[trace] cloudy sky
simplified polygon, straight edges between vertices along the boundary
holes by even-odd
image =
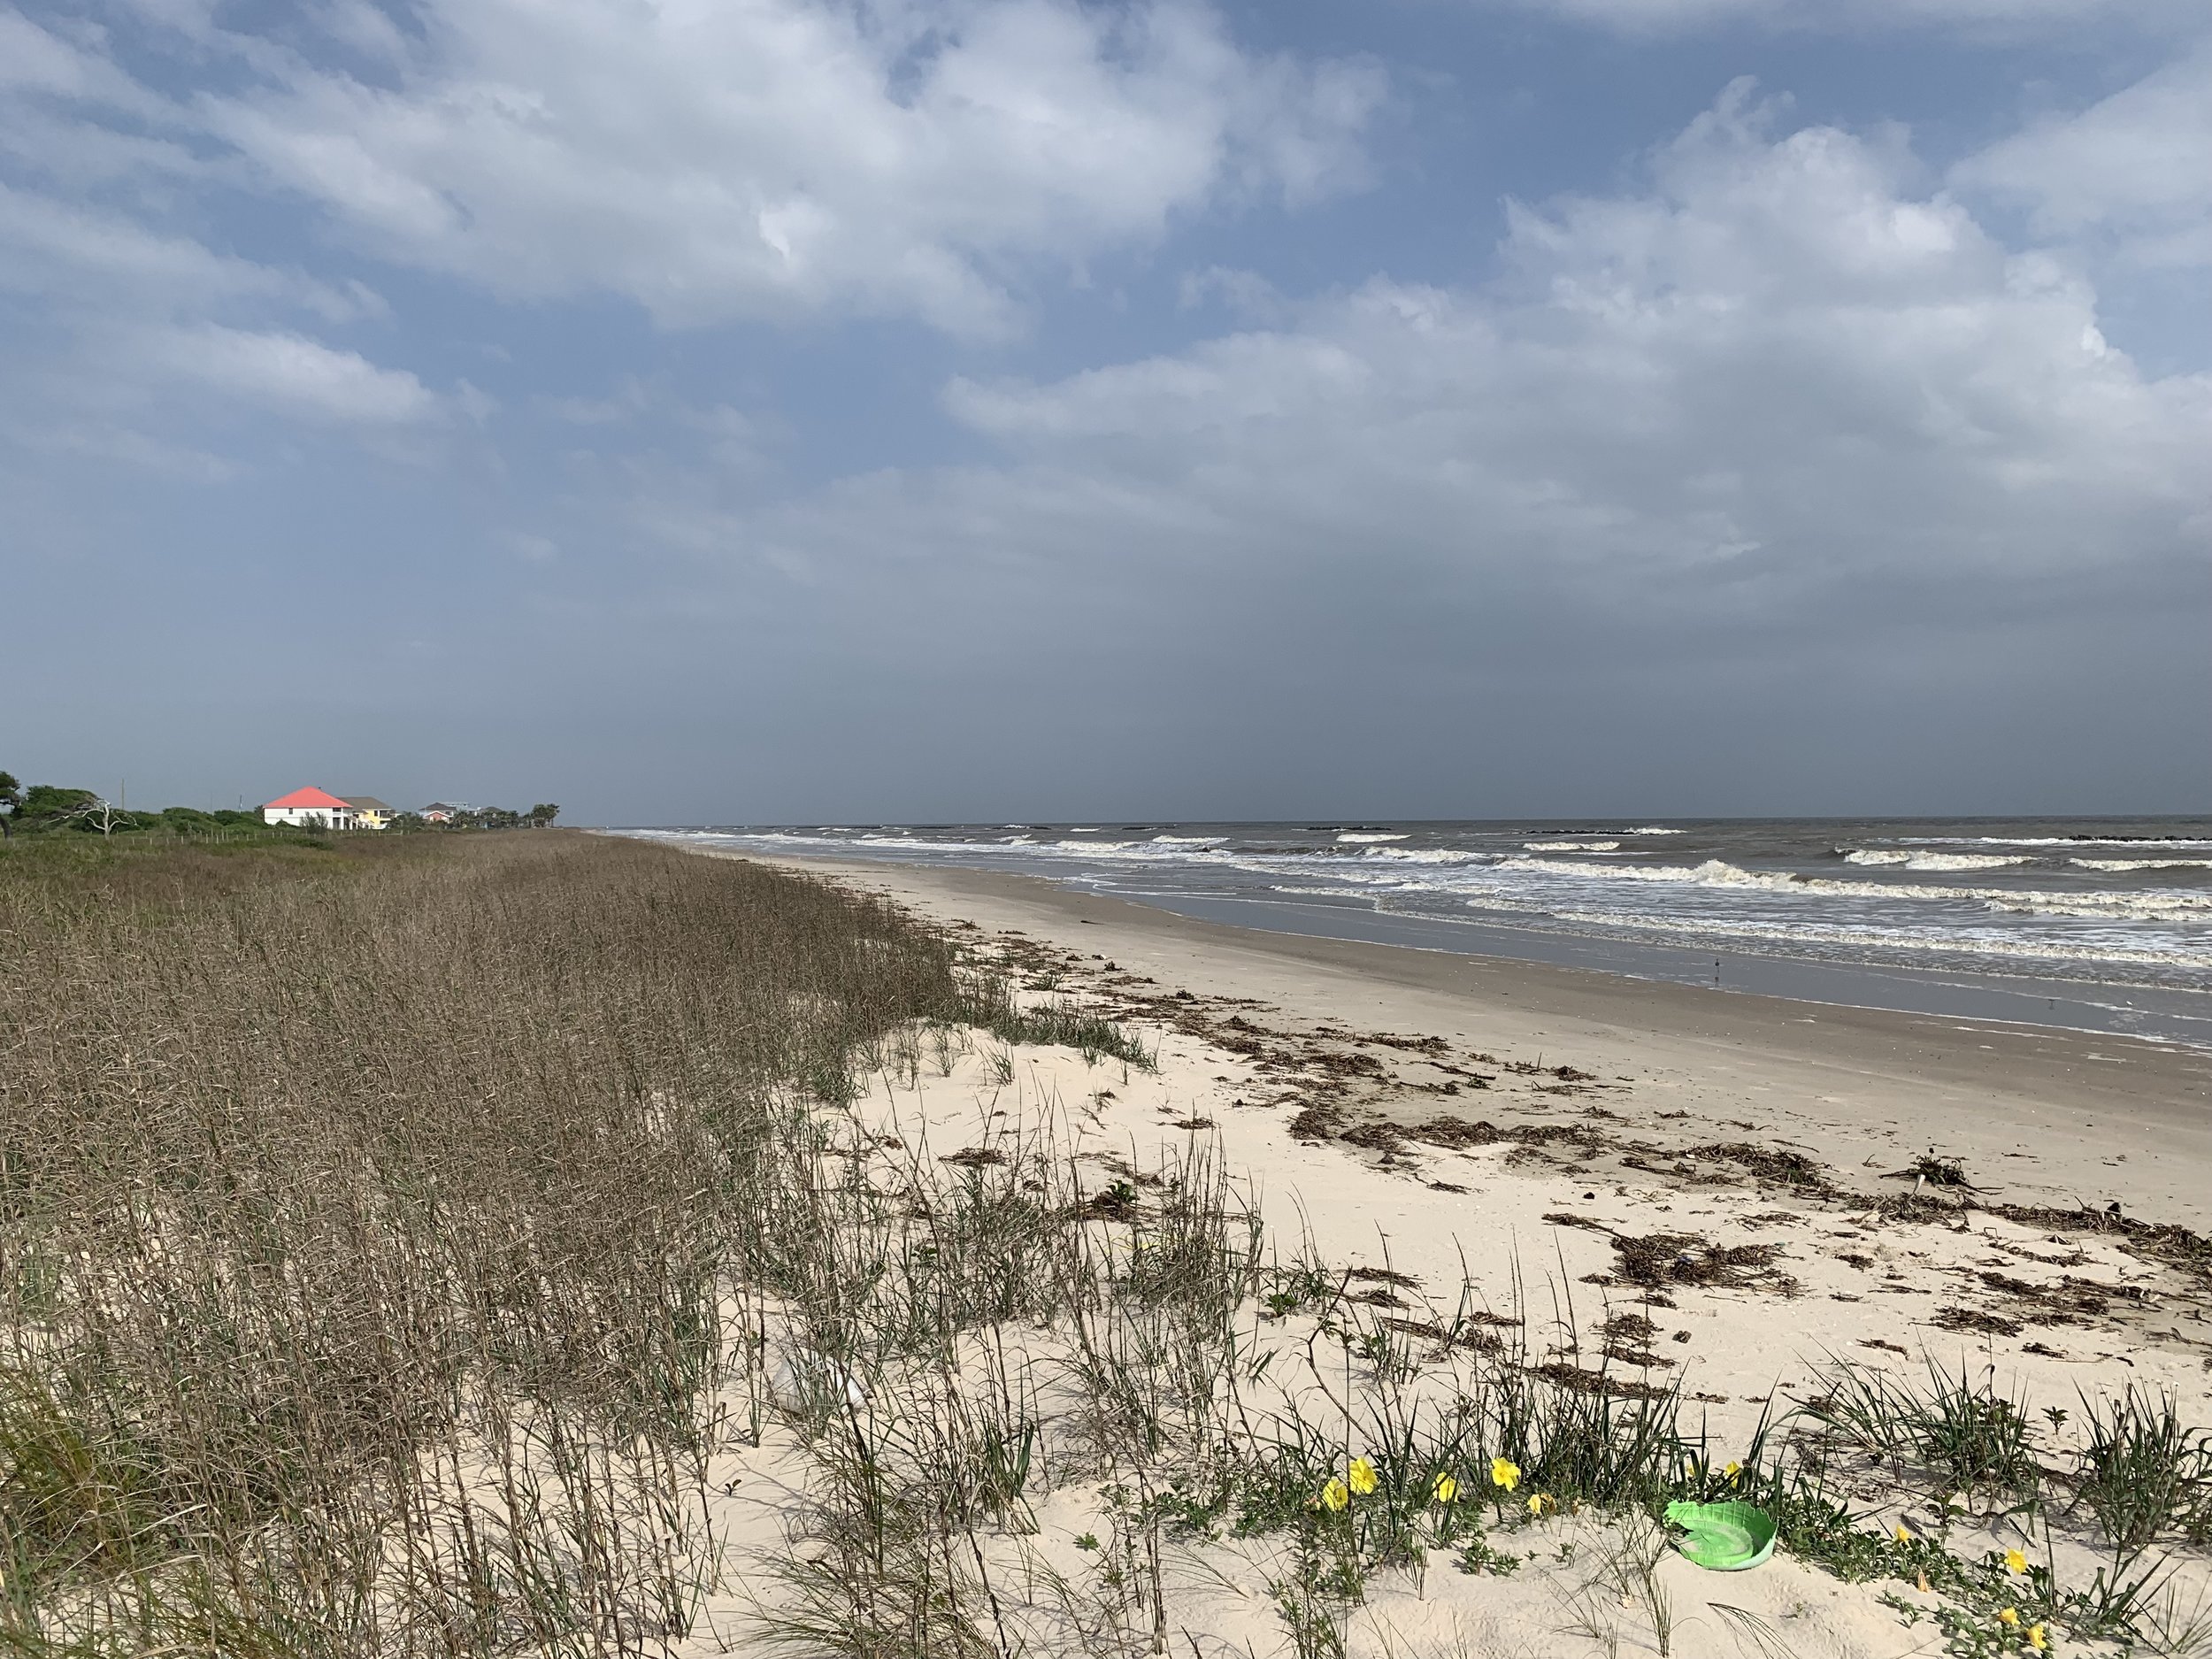
[[[555,799],[586,821],[2178,810],[2212,808],[2212,27],[2203,0],[9,0],[0,9],[0,766],[154,802],[252,803],[305,782],[400,801]]]

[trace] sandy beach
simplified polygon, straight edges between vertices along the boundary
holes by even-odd
[[[1309,1029],[1333,1025],[1433,1035],[1520,1060],[1570,1064],[1632,1087],[1608,1106],[1661,1131],[1660,1113],[1688,1111],[1681,1134],[1755,1124],[1757,1133],[1821,1159],[1844,1185],[1875,1194],[1899,1190],[1873,1178],[1934,1146],[1994,1198],[2016,1203],[2122,1208],[2124,1213],[2203,1231],[2212,1225],[2212,1052],[2027,1025],[1978,1023],[1718,992],[1544,964],[1262,932],[1213,924],[1031,878],[984,872],[799,858],[761,858],[885,895],[933,919],[1018,934],[1087,960],[1099,986],[1120,991],[1183,990],[1216,998],[1254,998]],[[1372,1104],[1384,1112],[1406,1102],[1380,1089]]]
[[[2185,1424],[2212,1419],[2212,1328],[2203,1256],[2212,1156],[2204,1116],[2212,1057],[2162,1046],[1689,990],[1568,970],[1236,930],[1001,873],[787,861],[788,866],[887,895],[1021,972],[1029,993],[1097,1008],[1159,1046],[1158,1072],[1100,1081],[1064,1050],[1022,1050],[1012,1115],[1080,1104],[1079,1144],[1137,1169],[1204,1145],[1250,1194],[1279,1252],[1309,1252],[1424,1330],[1455,1303],[1509,1312],[1550,1379],[1603,1393],[1678,1390],[1722,1452],[1748,1444],[1761,1422],[1832,1387],[1839,1364],[1911,1386],[1933,1366],[1979,1379],[2053,1427],[2130,1386],[2176,1402]],[[1565,1636],[1560,1619],[1590,1585],[1565,1571],[1577,1525],[1563,1519],[1533,1540],[1556,1558],[1533,1577],[1371,1588],[1350,1640],[1355,1652],[1741,1652],[1733,1613],[1660,1640],[1647,1617]],[[1726,1588],[1797,1654],[1896,1655],[1930,1650],[1900,1608],[1941,1605],[1909,1586],[1853,1585],[1782,1561]],[[878,1092],[870,1123],[941,1148],[985,1143],[1010,1102],[966,1067]],[[1179,1607],[1193,1628],[1229,1633],[1195,1651],[1277,1651],[1282,1634],[1262,1591],[1267,1570],[1216,1555],[1193,1566]],[[1863,1522],[1995,1558],[2026,1533],[1959,1496],[1891,1491],[1877,1480],[1862,1494]],[[1670,1559],[1677,1599],[1717,1598],[1711,1576]],[[2047,1537],[2055,1571],[2093,1575],[2093,1549]],[[2202,1598],[2203,1563],[2185,1558],[2168,1592]],[[1079,1497],[1062,1497],[1064,1537],[1083,1531]]]

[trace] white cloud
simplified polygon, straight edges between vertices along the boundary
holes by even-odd
[[[1379,73],[1362,65],[1253,59],[1228,41],[1213,12],[1187,0],[1085,7],[1068,0],[874,0],[837,7],[812,0],[676,0],[648,10],[605,0],[549,7],[511,0],[443,0],[422,12],[422,36],[388,87],[301,60],[272,61],[257,89],[203,101],[205,122],[281,186],[319,203],[344,233],[385,257],[463,276],[507,296],[626,294],[672,325],[834,309],[919,316],[953,330],[988,329],[1005,321],[1010,273],[1033,261],[1078,263],[1105,250],[1156,241],[1172,219],[1240,193],[1302,197],[1340,187],[1357,173],[1356,134],[1381,91]]]
[[[498,533],[496,539],[518,557],[531,563],[542,563],[557,559],[560,554],[559,545],[549,538],[530,532],[510,528]]]
[[[310,338],[290,325],[301,317],[342,325],[388,317],[381,297],[357,280],[327,280],[217,249],[204,240],[209,211],[194,192],[218,180],[222,168],[197,151],[188,111],[126,75],[108,56],[105,32],[81,25],[68,36],[0,9],[0,148],[14,180],[0,178],[0,296],[20,296],[32,326],[0,365],[0,400],[11,435],[32,450],[102,457],[173,477],[219,480],[244,471],[238,460],[206,455],[197,447],[209,418],[225,399],[372,433],[409,426],[437,415],[441,401],[411,373],[379,367],[357,353]],[[465,385],[456,399],[466,408],[475,396]]]
[[[0,183],[0,244],[9,254],[0,271],[0,287],[34,292],[72,310],[95,303],[126,304],[136,311],[190,312],[233,301],[272,302],[301,307],[335,322],[382,312],[382,301],[357,282],[334,287],[303,275],[214,251],[193,238],[157,231],[131,218]]]
[[[356,353],[334,349],[298,334],[279,332],[255,332],[206,325],[151,332],[134,343],[148,360],[168,373],[275,410],[334,422],[374,426],[406,426],[431,419],[440,411],[438,399],[412,373],[378,367]]]
[[[105,104],[143,112],[157,102],[101,54],[36,25],[12,8],[0,12],[0,87],[18,93],[35,92]]]
[[[1584,623],[1640,626],[1671,617],[1684,644],[1735,626],[1908,629],[1930,603],[1971,619],[1987,611],[2124,602],[2212,547],[2212,378],[2148,379],[2101,337],[2093,293],[2045,257],[2009,253],[1949,196],[1912,189],[1910,157],[1828,127],[1781,134],[1740,87],[1658,157],[1650,193],[1516,208],[1499,286],[1474,291],[1378,280],[1302,306],[1296,322],[1047,383],[953,381],[946,402],[957,419],[1010,449],[1006,466],[867,479],[774,517],[724,523],[723,540],[866,586],[892,558],[935,570],[1061,568],[1071,585],[1233,580],[1330,603],[1350,577],[1375,593],[1416,580],[1441,611],[1540,593]]]
[[[2125,89],[2076,114],[2045,120],[1962,163],[1953,173],[1958,184],[2030,205],[2036,229],[2047,236],[2107,238],[2132,257],[2154,265],[2212,265],[2212,43],[2208,43]]]
[[[1541,12],[1626,33],[1662,34],[1724,23],[1749,22],[1787,30],[1829,31],[1870,28],[1949,28],[2001,34],[2046,29],[2055,25],[2089,26],[2189,20],[2193,0],[1478,0],[1481,4]]]

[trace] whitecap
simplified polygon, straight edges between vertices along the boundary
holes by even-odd
[[[1955,901],[1976,903],[1993,911],[2116,920],[2212,922],[2212,894],[2193,891],[2061,892],[2044,889],[2013,890],[1826,879],[1779,872],[1748,871],[1720,860],[1709,860],[1694,867],[1578,864],[1517,856],[1499,861],[1495,870],[1576,878],[1598,889],[1609,882],[1679,884],[1712,888],[1756,888],[1797,894],[1816,894],[1866,900]]]
[[[2068,861],[2078,867],[2109,872],[2188,868],[2212,869],[2212,859],[2104,859],[2076,857]]]
[[[1361,833],[1345,832],[1338,834],[1335,839],[1341,843],[1375,843],[1398,841],[1410,839],[1407,833]]]
[[[2032,862],[2029,855],[1947,854],[1863,849],[1847,854],[1845,861],[1855,864],[1894,867],[1926,872],[1952,872],[2012,866]]]
[[[2212,847],[2212,838],[2139,836],[2136,837],[1994,836],[1937,837],[1887,837],[1900,845],[1993,845],[2033,847],[2117,847],[2151,849]]]
[[[1524,843],[1525,850],[1538,852],[1563,851],[1609,852],[1619,850],[1620,843],[1617,841],[1531,841]]]
[[[1485,861],[1486,856],[1476,852],[1452,849],[1417,849],[1378,846],[1363,849],[1360,855],[1363,859],[1437,864],[1461,864]]]
[[[1572,863],[1532,856],[1509,856],[1498,862],[1497,869],[1578,877],[1656,883],[1685,883],[1711,886],[1796,886],[1795,879],[1784,875],[1760,875],[1720,860],[1708,860],[1696,866],[1603,864]]]

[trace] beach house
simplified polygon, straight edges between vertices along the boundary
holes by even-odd
[[[426,822],[434,824],[450,824],[460,809],[451,804],[442,803],[434,803],[421,809],[420,815]]]
[[[381,830],[388,827],[396,810],[377,798],[367,796],[342,797],[348,807],[351,808],[356,815],[355,828]]]
[[[261,810],[265,824],[333,829],[350,829],[357,826],[358,815],[355,807],[347,801],[318,787],[309,787],[296,790],[265,804]]]

